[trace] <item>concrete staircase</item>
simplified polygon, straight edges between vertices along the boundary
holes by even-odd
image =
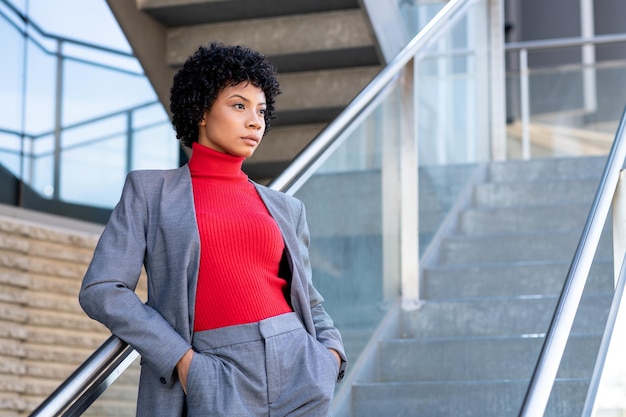
[[[362,9],[358,0],[327,0],[305,1],[275,0],[223,0],[219,1],[191,0],[107,0],[164,106],[169,109],[169,90],[173,74],[195,49],[212,41],[249,46],[267,55],[277,67],[283,92],[277,99],[277,118],[273,123],[273,128],[253,157],[246,161],[244,168],[250,177],[262,182],[269,180],[284,168],[349,102],[379,71],[381,62],[366,12]]]
[[[485,181],[473,187],[472,201],[458,214],[456,228],[440,242],[437,253],[425,266],[422,289],[424,302],[419,310],[401,313],[395,334],[378,341],[375,370],[357,378],[351,393],[351,416],[505,417],[517,415],[536,362],[603,168],[605,158],[590,158],[534,160],[529,162],[494,163],[485,170]],[[612,254],[610,234],[605,232],[599,248],[548,407],[547,417],[568,417],[580,415],[612,295]]]

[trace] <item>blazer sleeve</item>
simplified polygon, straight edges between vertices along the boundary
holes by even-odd
[[[114,334],[137,350],[145,361],[159,374],[162,383],[169,384],[177,362],[191,346],[163,317],[160,313],[150,306],[143,303],[135,293],[136,287],[143,267],[146,250],[146,233],[148,225],[148,207],[142,188],[140,175],[135,172],[129,174],[126,180],[120,201],[114,209],[95,250],[93,258],[83,280],[79,296],[80,305],[90,317],[104,324]]]
[[[316,332],[316,337],[319,342],[329,349],[333,349],[338,352],[341,358],[340,368],[338,374],[338,381],[342,379],[345,373],[347,366],[347,360],[340,332],[335,326],[332,319],[322,306],[324,299],[314,286],[312,280],[312,269],[310,263],[309,250],[310,236],[308,226],[306,219],[306,212],[304,204],[300,200],[300,214],[296,230],[298,241],[300,246],[301,260],[303,264],[309,289],[310,305],[311,312]]]

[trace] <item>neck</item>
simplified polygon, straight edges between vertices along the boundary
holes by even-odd
[[[245,158],[223,153],[204,146],[197,143],[192,143],[192,155],[189,161],[189,167],[192,177],[198,178],[202,177],[225,178],[240,180],[247,180],[247,176],[242,170],[242,165]]]

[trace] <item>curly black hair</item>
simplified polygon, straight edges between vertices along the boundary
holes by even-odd
[[[236,85],[242,82],[248,82],[264,91],[266,101],[265,122],[265,134],[270,130],[270,120],[274,118],[275,98],[281,92],[275,68],[264,55],[244,46],[228,46],[215,42],[206,47],[201,46],[187,60],[174,77],[170,95],[170,108],[172,116],[172,123],[176,132],[176,136],[185,146],[189,147],[198,140],[198,124],[201,120],[205,111],[211,108],[220,92],[226,87]]]

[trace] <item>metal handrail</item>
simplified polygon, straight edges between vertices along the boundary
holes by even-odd
[[[70,43],[79,46],[97,50],[122,56],[132,58],[134,58],[134,54],[132,53],[79,40],[49,33],[44,30],[37,24],[19,10],[8,0],[0,0],[4,4],[25,24],[34,29],[41,36],[66,43]],[[17,30],[24,34],[24,31],[20,28],[14,25]],[[44,46],[42,49],[47,50]]]
[[[289,166],[270,182],[269,187],[279,190],[284,191],[297,179],[304,174],[311,162],[319,157],[322,152],[327,148],[365,108],[368,104],[396,78],[413,58],[426,48],[440,32],[451,23],[451,17],[471,5],[474,1],[451,0],[440,11],[387,65],[350,103],[339,116],[330,123],[292,162]]]
[[[69,130],[88,125],[108,119],[116,117],[132,112],[152,106],[161,103],[157,100],[152,100],[154,101],[147,102],[123,109],[94,117],[60,127],[64,130]],[[22,135],[31,139],[34,140],[40,139],[54,134],[54,129],[46,131],[42,133],[34,134],[25,133],[10,129],[0,127],[0,132],[18,136]]]
[[[287,192],[294,182],[303,175],[313,163],[351,124],[403,70],[408,63],[452,22],[455,15],[469,6],[475,1],[461,0],[451,0],[422,30],[350,103],[334,121],[303,150],[282,173],[277,176],[268,186],[273,189]],[[82,398],[84,394],[94,392],[98,396],[119,373],[119,366],[129,352],[134,352],[130,346],[116,337],[112,336],[90,357],[29,416],[34,417],[71,416],[80,414],[69,414],[67,410],[72,404],[94,402],[95,397],[86,402]]]
[[[547,49],[569,47],[573,47],[593,44],[594,45],[614,43],[621,43],[626,42],[626,34],[609,34],[605,35],[597,35],[593,37],[580,37],[562,38],[530,41],[512,42],[505,44],[505,51],[518,51],[522,49],[533,50]]]
[[[100,393],[107,389],[124,370],[135,360],[138,355],[130,346],[115,336],[111,336],[84,362],[49,396],[31,413],[29,417],[74,416],[79,416],[96,400]]]
[[[574,256],[561,294],[530,383],[519,415],[521,417],[536,417],[544,414],[577,311],[603,228],[609,212],[619,177],[620,171],[626,158],[626,108],[622,115],[618,129],[598,188],[581,237]]]

